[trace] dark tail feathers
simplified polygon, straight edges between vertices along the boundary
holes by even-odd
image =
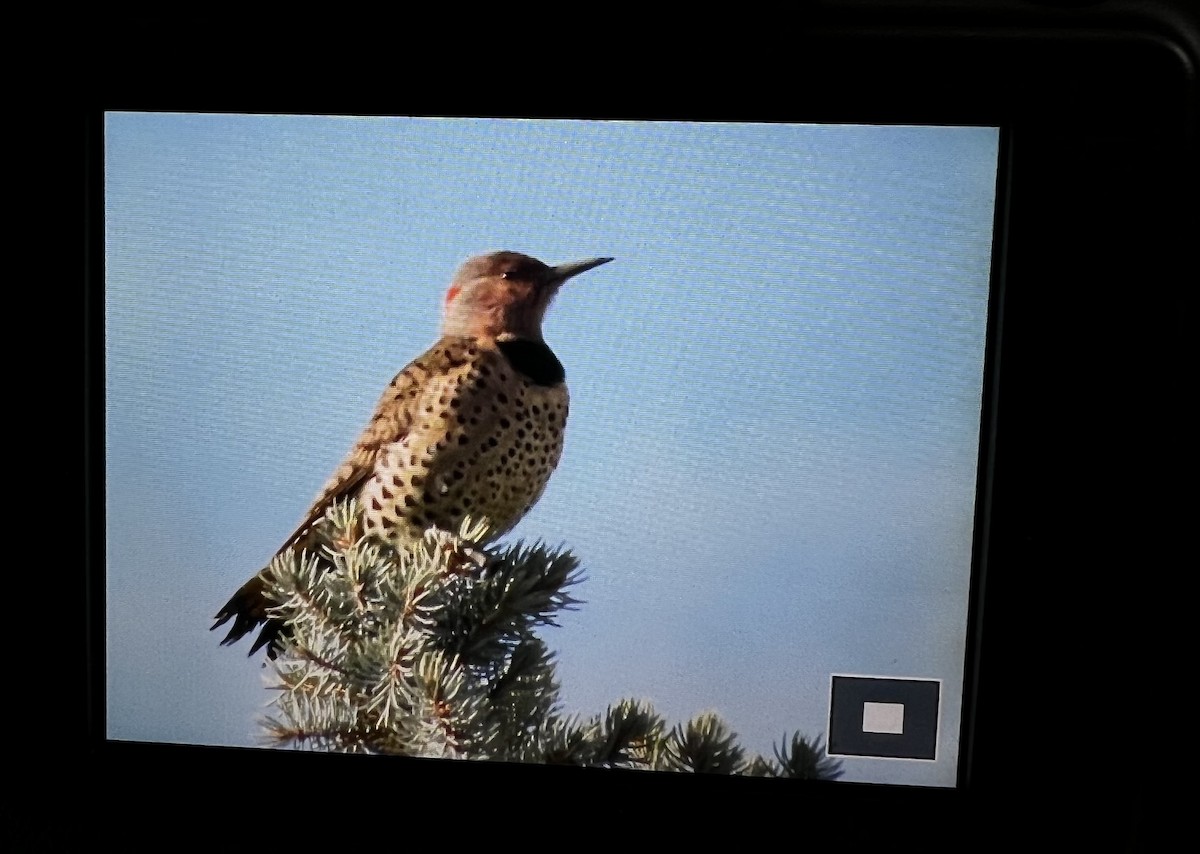
[[[283,628],[283,623],[268,616],[267,610],[272,604],[263,594],[263,582],[260,576],[256,575],[240,588],[220,610],[215,617],[216,621],[210,630],[214,630],[232,619],[233,623],[221,645],[232,645],[261,625],[261,629],[248,654],[252,655],[265,645],[268,658],[275,659],[279,649],[279,641]]]

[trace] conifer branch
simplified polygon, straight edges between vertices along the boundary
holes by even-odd
[[[540,543],[483,547],[490,534],[486,521],[465,521],[457,533],[429,530],[423,540],[401,551],[360,535],[355,504],[335,503],[315,530],[310,549],[276,557],[263,575],[269,597],[278,604],[270,612],[289,626],[273,665],[277,694],[263,728],[269,744],[322,750],[818,779],[837,779],[841,764],[824,756],[822,743],[797,735],[776,750],[773,760],[747,755],[726,723],[710,711],[671,729],[646,701],[623,699],[591,718],[562,712],[553,654],[535,632],[539,627],[557,625],[558,614],[582,604],[570,591],[583,580],[578,561],[567,548],[551,549]]]

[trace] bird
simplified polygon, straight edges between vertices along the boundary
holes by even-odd
[[[614,258],[600,257],[552,266],[517,251],[499,251],[471,258],[461,265],[444,295],[440,338],[396,375],[379,399],[371,419],[340,466],[326,482],[300,524],[276,554],[314,547],[317,526],[334,502],[354,498],[361,509],[362,532],[395,546],[419,541],[430,526],[455,532],[464,516],[488,519],[492,541],[510,531],[537,503],[561,457],[569,403],[564,367],[543,338],[542,324],[549,305],[565,282]],[[264,591],[263,569],[242,586],[216,614],[211,631],[233,620],[222,645],[231,645],[261,626],[248,655],[265,646],[270,659],[277,657],[285,625],[267,612],[273,604]]]

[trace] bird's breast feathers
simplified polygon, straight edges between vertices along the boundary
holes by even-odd
[[[430,525],[454,530],[465,515],[489,518],[497,536],[512,528],[536,503],[560,458],[569,397],[564,382],[547,383],[552,366],[546,359],[525,358],[521,365],[536,364],[534,376],[518,369],[502,347],[484,347],[468,340],[440,343],[399,374],[394,393],[386,394],[362,442],[375,445],[372,469],[357,493],[364,510],[367,530],[390,539],[416,538]],[[403,425],[388,436],[372,430],[381,423]],[[517,347],[515,351],[528,355],[538,349]],[[387,411],[396,404],[404,408],[402,415]]]

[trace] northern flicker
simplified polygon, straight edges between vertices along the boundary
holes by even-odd
[[[511,529],[536,504],[560,458],[569,405],[563,366],[543,338],[541,325],[548,306],[564,281],[613,259],[605,257],[552,266],[520,253],[503,251],[473,258],[463,264],[445,294],[441,338],[407,366],[387,386],[366,429],[315,500],[298,529],[287,540],[278,553],[311,547],[314,528],[334,501],[354,496],[361,507],[363,531],[397,545],[418,540],[429,526],[455,531],[464,516],[488,517],[496,538]],[[262,624],[250,654],[265,645],[273,659],[282,624],[266,615],[272,602],[265,597],[260,573],[243,585],[216,615],[213,630],[232,619],[234,623],[221,644],[230,645]]]

